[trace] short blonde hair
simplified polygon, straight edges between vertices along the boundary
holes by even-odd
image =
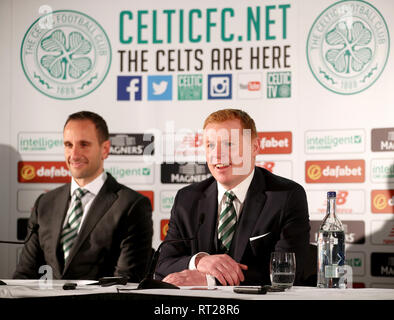
[[[254,120],[249,116],[246,112],[239,109],[223,109],[214,112],[209,115],[206,119],[204,123],[203,129],[205,129],[208,124],[224,122],[228,120],[232,120],[239,119],[243,128],[244,129],[251,129],[251,138],[257,138],[257,132]]]

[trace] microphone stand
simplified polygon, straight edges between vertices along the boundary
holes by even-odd
[[[39,228],[39,226],[38,224],[34,224],[30,229],[30,232],[26,240],[24,241],[8,241],[0,240],[0,243],[7,244],[25,244],[29,241],[33,234],[37,232]]]

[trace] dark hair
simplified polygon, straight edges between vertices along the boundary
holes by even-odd
[[[87,111],[79,111],[68,116],[68,118],[65,123],[64,128],[65,128],[68,122],[72,120],[90,120],[95,125],[98,137],[99,142],[101,143],[107,140],[109,140],[109,133],[107,125],[104,119],[99,115],[93,112]]]

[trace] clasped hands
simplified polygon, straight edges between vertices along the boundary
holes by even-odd
[[[200,286],[206,286],[207,282],[206,275],[210,275],[214,277],[223,285],[235,286],[244,281],[243,270],[247,270],[248,266],[238,263],[226,254],[221,254],[219,255],[205,255],[201,257],[197,257],[195,262],[196,268],[195,270],[186,269],[180,272],[176,272],[168,275],[162,280],[165,282],[171,283],[178,286],[191,286],[195,285]]]

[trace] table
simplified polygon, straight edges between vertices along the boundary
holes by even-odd
[[[376,288],[356,289],[323,289],[308,287],[293,287],[283,292],[269,292],[263,295],[259,294],[238,294],[233,292],[233,287],[183,287],[179,290],[167,289],[154,289],[136,290],[138,284],[132,283],[122,286],[101,287],[97,285],[90,285],[93,281],[66,281],[78,283],[75,290],[63,290],[64,280],[53,280],[51,286],[44,282],[37,280],[8,280],[2,280],[8,285],[0,286],[0,307],[8,306],[13,309],[20,310],[20,306],[32,307],[36,308],[41,306],[45,309],[51,306],[54,313],[65,306],[73,307],[82,305],[91,311],[95,310],[99,312],[119,310],[143,313],[145,318],[159,319],[171,315],[171,319],[184,319],[190,316],[194,319],[203,318],[209,315],[218,320],[221,316],[227,319],[239,319],[239,314],[262,312],[266,308],[282,308],[281,313],[298,311],[303,312],[312,306],[323,307],[327,310],[327,305],[337,308],[341,307],[352,311],[348,314],[354,316],[356,311],[368,310],[372,307],[380,309],[384,308],[391,309],[394,305],[394,289],[380,289]]]

